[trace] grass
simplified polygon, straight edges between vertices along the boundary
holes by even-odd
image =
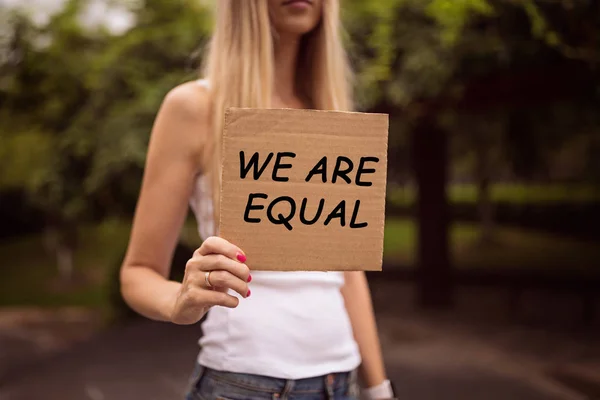
[[[126,246],[129,233],[129,225],[120,221],[108,221],[97,226],[89,226],[80,228],[80,245],[74,256],[76,271],[74,281],[68,285],[57,279],[57,270],[54,257],[46,252],[42,234],[10,240],[0,245],[0,259],[3,260],[2,275],[0,282],[0,305],[36,305],[55,306],[75,304],[85,306],[94,306],[104,303],[108,295],[108,272],[115,264]]]
[[[496,183],[491,185],[490,194],[493,202],[498,203],[546,205],[557,204],[580,204],[600,202],[600,188],[592,185],[543,184]],[[476,184],[453,184],[448,186],[447,193],[449,201],[454,204],[475,203],[478,197]],[[407,206],[414,203],[416,196],[415,188],[411,186],[401,187],[391,187],[388,193],[388,201],[392,204],[400,206]]]
[[[57,306],[72,305],[93,307],[106,310],[110,309],[111,290],[115,289],[116,272],[127,243],[130,227],[129,223],[118,221],[108,221],[97,226],[88,226],[81,229],[81,243],[75,255],[77,278],[72,284],[66,285],[58,280],[54,258],[45,252],[42,237],[38,235],[10,240],[0,244],[0,258],[3,262],[0,284],[0,306],[15,305]],[[458,223],[451,227],[450,237],[454,263],[457,268],[519,268],[570,271],[586,274],[600,274],[600,245],[517,228],[499,227],[493,245],[482,246],[478,244],[479,230],[476,224]],[[416,229],[412,220],[392,218],[386,222],[384,242],[384,259],[393,264],[408,268],[414,265],[414,251],[416,244]],[[199,244],[194,222],[188,220],[182,232],[182,240],[194,247]]]
[[[477,268],[499,269],[544,270],[548,272],[557,272],[596,275],[600,274],[600,247],[595,242],[578,240],[531,230],[503,226],[496,229],[493,243],[483,244],[479,242],[480,232],[478,225],[469,223],[456,223],[450,229],[450,237],[453,263],[456,268],[464,269]],[[407,219],[391,219],[386,222],[384,242],[384,259],[392,264],[396,264],[402,267],[412,267],[414,263],[416,244],[416,230],[414,222]]]
[[[414,266],[415,253],[417,242],[417,237],[416,226],[412,220],[397,218],[389,218],[386,222],[384,240],[384,259],[390,262],[399,264],[403,266],[410,267]],[[466,247],[469,243],[474,243],[478,237],[479,231],[474,224],[457,223],[452,226],[450,232],[451,248],[455,252],[462,248]]]
[[[80,244],[74,256],[74,262],[76,267],[75,276],[72,283],[64,283],[59,280],[54,256],[46,251],[41,234],[13,239],[0,244],[0,259],[3,263],[0,276],[0,306],[28,305],[50,307],[70,305],[97,307],[107,307],[115,286],[116,272],[121,262],[130,234],[130,223],[118,220],[109,220],[99,225],[80,227]],[[188,220],[182,232],[182,240],[194,246],[199,243],[193,222]]]

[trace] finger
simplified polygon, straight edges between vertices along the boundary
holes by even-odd
[[[206,293],[204,294],[205,298],[209,305],[213,306],[217,305],[222,306],[229,308],[233,308],[237,307],[239,303],[239,299],[236,297],[228,294],[224,292],[216,291],[205,291]]]
[[[224,270],[232,274],[245,282],[249,282],[250,271],[247,265],[230,259],[223,255],[219,254],[213,254],[205,256],[192,258],[186,265],[186,269],[200,271],[204,272],[209,271]],[[204,273],[202,273],[202,279],[204,279]]]
[[[242,263],[246,261],[246,257],[244,253],[240,248],[236,246],[224,239],[219,237],[212,236],[206,239],[202,244],[198,250],[198,253],[203,256],[211,254],[221,254],[233,260],[236,260]]]
[[[249,296],[249,290],[247,282],[246,282],[234,275],[227,271],[223,270],[215,270],[210,272],[209,278],[209,282],[213,287],[218,288],[224,288],[231,289],[235,291],[245,298]],[[204,287],[206,286],[206,282],[199,282]]]

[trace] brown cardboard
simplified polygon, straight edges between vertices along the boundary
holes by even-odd
[[[223,161],[219,235],[238,246],[246,253],[248,266],[254,270],[302,270],[323,271],[346,270],[381,270],[382,261],[387,160],[388,115],[378,114],[288,109],[252,109],[230,108],[225,113],[223,140]],[[274,154],[258,179],[254,180],[254,168],[250,169],[244,179],[241,178],[241,151],[243,151],[245,166],[258,151],[258,166],[262,167],[269,154]],[[332,184],[332,174],[339,155],[351,159],[354,168],[345,176],[351,180],[350,184],[338,176]],[[300,219],[301,205],[306,197],[305,220],[310,221],[315,215],[322,198],[324,202],[321,217],[312,225],[303,224]],[[315,174],[306,182],[309,173],[325,155],[327,159],[326,183],[322,183],[322,174]],[[326,217],[345,199],[345,226],[341,226],[340,212],[325,225]],[[273,172],[278,153],[293,152],[295,157],[282,156],[276,178],[290,178],[286,181],[273,181]],[[359,186],[356,179],[361,157],[376,157],[380,161],[364,160]],[[252,192],[266,194],[268,199],[254,197],[250,203],[254,207],[248,210],[248,221],[244,219]],[[268,217],[269,205],[280,196],[290,197],[274,205],[271,214],[274,224]],[[291,211],[291,200],[297,207],[292,219],[288,221],[287,217]],[[360,201],[355,220],[351,222],[356,200]],[[344,170],[348,164],[341,159],[339,169]],[[371,181],[372,186],[362,186]]]

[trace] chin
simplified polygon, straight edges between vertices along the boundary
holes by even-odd
[[[287,24],[281,28],[281,32],[284,32],[289,34],[298,35],[302,35],[307,34],[314,30],[317,24],[311,21],[294,21]]]
[[[315,29],[322,17],[322,0],[306,0],[302,1],[294,0],[269,0],[270,14],[271,22],[275,28],[280,34],[303,35],[309,33]]]

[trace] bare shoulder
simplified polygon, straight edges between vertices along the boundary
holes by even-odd
[[[170,90],[164,98],[163,106],[181,116],[188,118],[197,120],[206,119],[210,103],[207,89],[201,85],[196,81],[191,81],[179,85]]]
[[[200,154],[209,134],[210,98],[208,90],[195,81],[181,84],[170,90],[164,98],[156,119],[153,135],[161,137],[171,142],[179,143],[179,148],[187,150],[188,154],[195,156]]]

